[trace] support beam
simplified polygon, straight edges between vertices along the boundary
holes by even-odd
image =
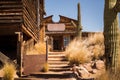
[[[16,32],[14,33],[18,35],[17,48],[17,58],[18,70],[18,74],[21,78],[22,74],[22,48],[23,36],[22,32]]]
[[[40,39],[40,2],[41,1],[37,0],[37,26],[39,31],[38,32],[38,40],[37,41],[41,40]]]

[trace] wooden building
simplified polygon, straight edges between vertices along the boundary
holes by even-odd
[[[60,20],[58,22],[54,22],[52,19],[53,15],[46,17],[44,19],[42,23],[43,23],[43,28],[41,29],[42,35],[43,37],[41,39],[43,42],[45,37],[49,37],[47,43],[48,41],[48,45],[50,45],[50,51],[64,51],[66,47],[70,42],[72,40],[77,36],[81,36],[82,32],[81,20],[80,9],[80,4],[79,2],[77,7],[78,9],[78,16],[77,14],[78,19],[77,20],[75,19],[70,18],[60,15],[59,14]]]
[[[43,31],[45,31],[45,32],[44,34],[49,37],[48,40],[48,44],[50,47],[50,51],[64,51],[66,47],[72,40],[78,36],[78,30],[77,23],[78,25],[78,20],[73,19],[63,16],[59,15],[60,19],[59,22],[54,22],[52,19],[53,15],[50,16],[46,17],[45,16],[44,21],[45,27]],[[89,36],[93,36],[95,34],[100,32],[82,32],[81,35],[81,39],[83,39],[83,40],[89,37]]]
[[[52,19],[53,16],[49,16],[44,18],[45,13],[44,6],[44,0],[0,0],[0,61],[4,62],[3,63],[9,59],[12,60],[17,60],[17,64],[19,65],[19,74],[22,75],[22,71],[24,74],[28,74],[35,71],[40,71],[41,65],[40,63],[45,61],[46,58],[44,54],[40,59],[41,55],[36,55],[28,56],[26,55],[26,51],[30,49],[34,46],[35,43],[40,42],[38,41],[44,42],[45,37],[48,36],[48,43],[50,46],[50,50],[53,51],[64,51],[66,47],[69,43],[72,40],[78,35],[78,31],[80,30],[81,31],[80,15],[78,15],[78,20],[73,19],[60,15],[59,14],[60,19],[59,22],[54,22]],[[88,37],[89,33],[87,32],[83,32],[82,35],[84,37]],[[21,70],[24,66],[24,71]],[[80,14],[80,11],[78,11],[79,13],[77,14]],[[79,26],[79,30],[78,30],[78,26]],[[33,62],[32,64],[30,63]],[[33,67],[34,65],[34,69]]]
[[[53,51],[61,51],[65,50],[65,48],[72,39],[77,35],[76,30],[77,32],[77,26],[76,26],[78,22],[77,20],[73,19],[63,16],[59,15],[60,19],[58,23],[57,21],[57,23],[52,21],[52,16],[47,16],[49,17],[44,18],[45,28],[45,35],[49,37],[48,42],[48,43],[50,46],[50,50]]]
[[[44,0],[0,0],[0,52],[1,52],[12,60],[17,59],[17,62],[20,66],[21,68],[22,62],[22,55],[25,54],[26,50],[34,45],[35,42],[39,42],[40,35],[39,30],[40,32],[41,19],[42,21],[44,14],[45,16],[44,5]]]

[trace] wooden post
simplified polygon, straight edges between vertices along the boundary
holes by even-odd
[[[17,46],[17,61],[18,67],[17,65],[18,70],[18,74],[21,78],[22,74],[22,48],[23,36],[22,32],[16,32],[14,33],[18,35]]]
[[[40,41],[40,2],[41,1],[37,0],[37,5],[36,3],[37,7],[37,26],[39,31],[38,34],[38,41]]]
[[[46,63],[48,60],[48,40],[46,40]]]
[[[48,41],[49,37],[47,35],[44,40],[45,40],[46,44],[46,63],[48,60]]]

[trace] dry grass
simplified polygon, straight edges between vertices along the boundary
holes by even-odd
[[[16,72],[16,68],[14,64],[6,63],[4,66],[3,71],[4,75],[3,76],[3,80],[14,80],[14,77]]]
[[[84,63],[90,61],[90,60],[89,56],[91,55],[87,54],[88,52],[85,47],[83,47],[77,50],[76,49],[72,52],[74,53],[69,54],[68,60],[70,61],[70,64],[75,64],[73,63],[77,64]]]
[[[104,38],[102,33],[98,34],[96,34],[92,36],[91,36],[88,38],[84,40],[80,40],[79,38],[75,39],[70,43],[66,49],[66,56],[67,58],[70,62],[72,64],[76,63],[77,64],[84,63],[90,61],[92,59],[99,59],[102,55],[103,57],[104,49]]]
[[[98,59],[102,56],[104,55],[104,37],[102,33],[98,34],[96,34],[91,37],[88,38],[89,44],[89,50],[93,53],[93,57],[96,59]]]
[[[80,39],[76,39],[72,41],[66,49],[66,54],[67,58],[70,62],[70,64],[77,64],[84,63],[90,61],[90,57],[89,59],[90,55],[85,45],[84,46],[84,42],[80,41],[78,40]]]
[[[48,63],[45,63],[43,66],[42,72],[43,71],[44,72],[48,72],[49,71],[49,67]]]
[[[44,42],[40,42],[34,45],[36,46],[32,47],[34,48],[32,49],[28,51],[27,50],[27,55],[32,55],[41,54],[45,54],[46,52],[46,44]]]
[[[120,71],[118,70],[119,71],[115,74],[112,74],[114,73],[107,71],[109,72],[105,72],[96,78],[95,80],[120,80]]]
[[[99,45],[103,44],[104,40],[104,38],[103,33],[96,33],[98,34],[93,34],[95,35],[91,36],[88,38],[90,46],[92,44],[101,44]]]

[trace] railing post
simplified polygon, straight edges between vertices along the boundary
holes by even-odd
[[[47,35],[44,39],[46,43],[46,62],[48,62],[48,41],[49,37]]]
[[[22,32],[16,32],[14,33],[18,35],[17,48],[17,58],[18,70],[19,70],[18,74],[21,78],[22,74],[22,48],[23,36]]]

